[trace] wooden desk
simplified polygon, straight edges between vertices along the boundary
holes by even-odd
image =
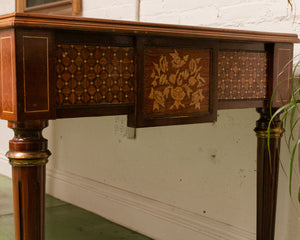
[[[192,27],[66,17],[61,17],[27,14],[12,14],[0,16],[0,117],[8,121],[8,126],[14,130],[15,136],[9,143],[8,157],[12,166],[14,195],[16,240],[44,240],[44,222],[45,166],[50,153],[47,148],[47,140],[42,137],[42,131],[48,124],[49,119],[127,114],[129,127],[146,127],[196,123],[217,121],[217,109],[250,108],[256,107],[262,117],[257,121],[255,130],[258,138],[257,157],[257,240],[273,240],[274,236],[280,139],[283,130],[279,127],[279,118],[275,119],[271,132],[271,144],[272,166],[269,165],[266,137],[266,130],[270,115],[270,98],[275,88],[281,81],[285,81],[277,91],[272,106],[273,111],[287,101],[289,94],[289,80],[291,76],[292,65],[282,68],[293,58],[293,43],[299,42],[297,35]]]

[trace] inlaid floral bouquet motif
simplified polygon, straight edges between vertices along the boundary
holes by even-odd
[[[191,58],[189,54],[180,56],[180,55],[176,49],[169,54],[170,58],[162,54],[158,62],[153,62],[153,70],[151,76],[151,88],[149,96],[149,99],[153,100],[153,111],[159,111],[166,108],[166,101],[172,100],[171,106],[168,106],[168,110],[174,111],[192,106],[196,110],[201,110],[201,103],[205,98],[203,94],[203,88],[206,82],[204,78],[201,74],[201,58]]]

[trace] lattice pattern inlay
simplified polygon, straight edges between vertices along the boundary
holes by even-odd
[[[267,54],[264,52],[231,51],[230,51],[220,51],[218,59],[218,100],[231,100],[254,99],[262,99],[266,98],[267,92],[266,85],[267,87]]]
[[[56,101],[58,106],[79,105],[112,104],[125,104],[134,103],[135,62],[134,50],[130,47],[91,46],[75,45],[69,45],[66,44],[57,46],[56,57],[56,67],[57,79],[56,84],[57,94]]]

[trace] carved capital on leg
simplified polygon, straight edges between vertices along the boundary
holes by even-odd
[[[280,141],[283,131],[280,125],[280,120],[279,116],[275,117],[275,118],[271,125],[270,134],[270,151],[271,155],[269,155],[268,144],[268,125],[271,117],[270,108],[258,108],[257,111],[260,115],[260,119],[256,123],[255,131],[257,136],[257,240],[274,240],[276,212],[277,195],[278,175],[280,151]],[[269,156],[271,156],[271,161],[269,157]]]
[[[14,130],[15,135],[13,139],[9,143],[9,151],[6,155],[9,159],[12,166],[15,167],[38,166],[46,164],[51,153],[47,148],[47,140],[43,138],[42,134],[42,130],[48,126],[48,121],[41,121],[37,121],[19,122],[8,122],[8,127]]]
[[[254,130],[256,133],[258,138],[267,138],[268,136],[268,128],[269,122],[271,118],[271,113],[269,108],[257,108],[257,112],[260,114],[260,118],[256,123],[256,127]],[[278,138],[280,139],[283,132],[284,131],[282,127],[281,129],[280,122],[280,118],[278,114],[273,120],[271,124],[270,134],[270,138]],[[272,109],[272,115],[276,110],[277,109]]]
[[[44,240],[44,222],[45,200],[45,166],[51,153],[47,148],[47,140],[43,138],[42,133],[43,129],[48,126],[48,121],[44,120],[36,120],[38,121],[14,122],[8,122],[8,127],[14,129],[14,138],[9,143],[9,150],[6,155],[9,159],[12,167],[14,203],[15,221],[15,240]]]

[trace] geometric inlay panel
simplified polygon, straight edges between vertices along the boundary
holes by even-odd
[[[62,44],[57,46],[56,55],[56,72],[57,76],[56,85],[56,103],[58,106],[81,105],[114,104],[127,104],[134,103],[135,99],[135,60],[134,49],[130,47],[97,46],[89,45],[78,45]]]
[[[207,49],[167,49],[149,48],[145,50],[144,83],[145,114],[149,116],[162,115],[173,115],[194,113],[205,112],[209,112],[209,99],[210,95],[209,91],[210,61],[211,51]]]
[[[263,99],[267,97],[267,68],[268,60],[266,52],[235,51],[219,51],[218,60],[218,100],[232,100]]]

